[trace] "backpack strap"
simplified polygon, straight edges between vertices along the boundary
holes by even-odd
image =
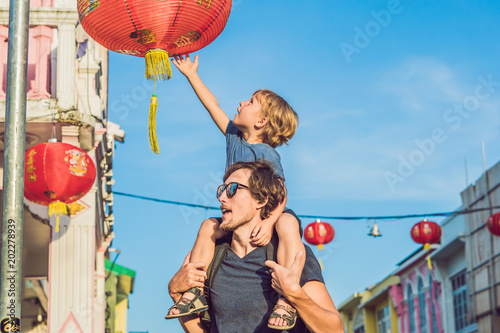
[[[276,231],[274,231],[272,237],[270,241],[267,245],[266,252],[266,259],[272,261],[277,262],[277,256],[278,244],[279,240]],[[279,295],[277,291],[273,289],[272,288],[271,294],[271,298],[272,302],[276,303],[279,297]],[[269,273],[272,273],[272,269],[268,268]]]
[[[214,256],[207,270],[207,279],[205,280],[204,293],[206,296],[210,307],[211,306],[210,297],[210,290],[216,273],[220,266],[222,261],[224,258],[226,253],[229,248],[230,244],[227,240],[215,246]],[[202,323],[206,325],[210,330],[211,319],[209,313],[209,311],[205,311],[201,318]]]
[[[273,233],[273,235],[269,243],[267,244],[266,255],[267,260],[271,260],[277,262],[277,257],[278,241],[278,236],[275,230]]]

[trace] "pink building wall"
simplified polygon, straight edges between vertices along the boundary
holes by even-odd
[[[50,55],[52,39],[53,35],[52,28],[48,26],[34,26],[29,28],[28,65],[27,81],[28,89],[28,98],[32,99],[47,98],[51,98],[50,87]],[[0,99],[5,99],[7,87],[7,69],[8,47],[8,26],[0,26]],[[53,0],[30,0],[30,7],[53,7]]]
[[[428,269],[427,263],[425,262],[418,267],[406,272],[400,275],[400,284],[391,286],[390,291],[390,295],[395,306],[398,317],[400,330],[401,333],[410,333],[410,321],[408,307],[408,302],[413,302],[414,312],[413,311],[415,328],[415,333],[421,333],[420,326],[420,311],[421,311],[418,298],[418,279],[422,278],[425,292],[426,314],[426,322],[430,323],[432,318],[431,311],[431,301],[433,303],[436,314],[438,332],[433,332],[432,325],[428,324],[427,333],[443,333],[442,310],[439,301],[441,297],[441,284],[436,280],[434,271]],[[431,294],[431,289],[438,294],[438,301],[435,301]],[[412,290],[412,295],[407,295],[408,284]],[[432,279],[432,286],[428,286],[429,274]]]

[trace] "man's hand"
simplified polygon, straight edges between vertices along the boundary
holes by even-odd
[[[292,265],[288,268],[284,267],[273,261],[267,260],[265,264],[274,271],[271,273],[272,279],[272,287],[280,294],[286,297],[295,293],[300,289],[300,273],[301,275],[300,269],[301,265],[300,264],[304,257],[304,254],[301,250],[296,256]]]
[[[181,54],[180,56],[175,56],[173,60],[172,58],[172,63],[177,67],[182,74],[189,78],[192,75],[197,73],[198,65],[199,65],[198,60],[198,55],[195,56],[194,62],[192,62],[189,55],[188,56],[187,54],[185,59],[184,59]]]
[[[173,276],[168,285],[169,293],[175,303],[182,296],[184,292],[193,287],[204,287],[204,282],[207,276],[205,270],[204,271],[205,265],[204,263],[190,263],[191,250],[189,251],[179,271]]]
[[[267,245],[270,241],[272,237],[273,233],[274,223],[270,223],[265,220],[264,220],[257,224],[252,231],[251,236],[251,241],[252,245],[257,246],[263,246]]]

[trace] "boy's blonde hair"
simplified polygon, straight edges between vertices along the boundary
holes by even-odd
[[[298,115],[284,99],[272,91],[263,89],[257,91],[253,94],[257,99],[261,105],[261,109],[263,116],[267,118],[267,123],[262,132],[261,137],[264,143],[268,144],[274,148],[287,143],[294,135],[298,126]]]

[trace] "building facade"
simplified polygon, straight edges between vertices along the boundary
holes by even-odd
[[[399,277],[399,282],[389,286],[389,313],[394,310],[397,318],[397,325],[391,324],[392,332],[411,333],[500,333],[500,237],[491,234],[486,226],[488,217],[500,211],[500,198],[500,161],[487,171],[473,184],[469,186],[461,193],[462,205],[457,211],[472,211],[464,214],[452,215],[441,222],[442,234],[441,243],[432,245],[430,251],[420,248],[397,264],[398,268],[387,277]],[[354,294],[339,307],[346,326],[345,333],[386,332],[385,326],[373,325],[374,314],[366,310],[366,296],[371,287],[362,292]],[[428,255],[432,264],[430,268],[427,260]]]
[[[480,177],[475,184],[469,186],[461,193],[463,209],[472,210],[482,207],[486,209],[465,215],[465,255],[467,263],[467,268],[464,274],[469,289],[468,294],[468,302],[470,304],[465,321],[477,321],[478,332],[500,333],[500,237],[495,236],[488,231],[486,224],[488,217],[500,210],[491,208],[500,205],[500,161]]]
[[[441,283],[441,303],[443,310],[443,331],[462,333],[477,332],[477,325],[469,313],[468,287],[466,277],[467,265],[465,253],[465,215],[455,215],[447,218],[441,222],[442,233],[441,246],[432,253],[431,256],[436,275]],[[462,210],[461,206],[458,210]]]
[[[48,207],[35,204],[25,199],[24,218],[22,311],[21,324],[22,332],[105,332],[107,304],[105,288],[106,280],[105,261],[109,256],[109,249],[114,236],[113,198],[111,188],[114,183],[112,168],[115,141],[124,142],[124,133],[119,126],[108,121],[107,116],[108,51],[90,39],[78,24],[77,2],[73,0],[31,0],[28,56],[26,149],[53,138],[78,147],[86,151],[93,160],[97,170],[96,180],[90,191],[80,199],[68,205],[69,213],[60,218],[60,231],[55,231],[56,218],[48,216]],[[9,11],[9,0],[0,0],[0,94],[0,123],[5,123],[5,102],[7,83],[7,58]],[[3,128],[0,132],[0,168],[3,174],[4,146],[5,134]]]

